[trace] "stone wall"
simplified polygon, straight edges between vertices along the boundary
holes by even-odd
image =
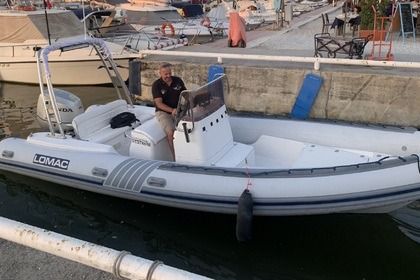
[[[229,63],[224,65],[227,78],[225,97],[228,109],[234,111],[287,116],[291,111],[304,78],[307,73],[313,73],[322,76],[324,80],[309,116],[310,118],[340,120],[354,122],[420,127],[420,119],[417,115],[420,111],[420,99],[416,99],[420,91],[420,76],[415,74],[409,75],[395,71],[375,71],[352,66],[345,66],[344,70],[332,67],[316,71],[308,67],[282,67],[252,66]],[[202,64],[174,61],[170,61],[173,65],[173,74],[182,78],[189,90],[200,86],[207,82],[208,64]],[[161,61],[142,61],[141,84],[141,100],[152,100],[151,91],[151,85],[158,76],[157,69]]]

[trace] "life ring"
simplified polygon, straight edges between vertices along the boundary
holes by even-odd
[[[167,28],[165,27],[169,27],[170,31],[169,37],[171,38],[174,37],[175,33],[175,30],[172,24],[168,22],[164,22],[161,27],[161,29],[162,35],[166,35],[165,29]]]
[[[209,28],[210,26],[210,19],[207,17],[205,17],[201,19],[200,23],[201,25],[206,27]]]

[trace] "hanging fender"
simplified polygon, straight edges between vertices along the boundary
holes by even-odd
[[[252,231],[253,204],[252,196],[249,190],[245,189],[239,199],[238,204],[236,231],[237,240],[241,242],[249,241],[251,239]]]
[[[165,32],[166,27],[169,27],[170,31],[169,37],[171,38],[174,37],[175,33],[175,30],[172,24],[168,22],[164,22],[161,27],[161,29],[162,35],[166,35],[166,30]]]

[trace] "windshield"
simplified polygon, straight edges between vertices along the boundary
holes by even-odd
[[[183,91],[181,94],[178,106],[178,111],[179,115],[177,119],[178,121],[182,120],[186,121],[195,122],[200,120],[210,115],[216,111],[224,105],[223,80],[224,75],[222,74],[218,78],[202,87],[195,90],[191,90]]]

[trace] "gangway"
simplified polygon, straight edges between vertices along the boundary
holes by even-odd
[[[393,21],[394,17],[390,16],[378,17],[378,15],[375,7],[372,4],[372,8],[374,12],[374,37],[372,41],[372,47],[370,56],[367,58],[370,60],[391,61],[395,60],[391,52],[392,46],[392,41]],[[386,27],[386,25],[390,19],[389,27]]]

